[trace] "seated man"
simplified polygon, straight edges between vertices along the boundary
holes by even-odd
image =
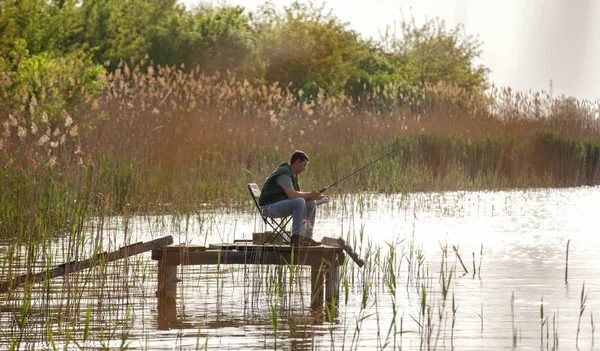
[[[297,150],[292,155],[289,164],[285,162],[278,166],[266,179],[262,188],[259,203],[263,212],[267,216],[276,218],[292,215],[292,244],[303,245],[318,245],[320,244],[312,239],[313,233],[313,227],[316,214],[316,209],[315,200],[323,199],[326,197],[316,190],[309,192],[302,192],[298,183],[298,174],[302,173],[306,168],[309,161],[308,157],[304,152]]]

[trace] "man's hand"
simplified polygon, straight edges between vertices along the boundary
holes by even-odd
[[[317,190],[313,189],[310,193],[309,198],[309,200],[318,200],[320,199],[325,196],[323,195],[319,192]]]

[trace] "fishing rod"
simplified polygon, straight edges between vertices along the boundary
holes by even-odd
[[[346,179],[371,165],[376,162],[403,148],[417,140],[423,137],[425,135],[421,135],[405,143],[399,147],[390,151],[382,156],[372,161],[360,168],[354,171],[346,176],[327,186],[318,192],[322,193]]]

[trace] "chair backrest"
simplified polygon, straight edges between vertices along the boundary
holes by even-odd
[[[262,217],[262,212],[259,205],[258,200],[260,196],[261,192],[260,189],[256,183],[248,183],[248,189],[250,193],[258,211],[261,215]]]
[[[261,192],[257,184],[255,183],[248,183],[248,188],[250,192],[250,193],[254,199],[258,199],[260,196]]]

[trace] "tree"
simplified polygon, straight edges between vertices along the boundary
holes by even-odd
[[[38,112],[28,117],[32,120],[40,117],[42,113],[47,113],[51,121],[60,117],[61,111],[70,109],[88,101],[100,91],[103,84],[102,78],[105,72],[103,67],[92,63],[91,58],[82,52],[74,52],[65,56],[58,57],[45,52],[40,54],[33,55],[21,59],[14,70],[0,76],[0,80],[8,83],[5,87],[5,97],[9,106],[14,110],[24,110],[31,111],[30,106],[37,107]]]
[[[80,10],[83,23],[83,29],[79,34],[79,42],[85,50],[94,49],[95,61],[101,63],[107,61],[111,63],[110,67],[115,68],[120,60],[127,60],[132,59],[136,61],[141,60],[148,52],[151,47],[148,37],[150,29],[168,18],[172,12],[177,11],[178,7],[175,0],[87,0],[82,3]]]
[[[458,25],[452,29],[446,29],[445,22],[438,19],[434,20],[429,19],[420,27],[416,26],[414,18],[410,21],[403,21],[400,26],[401,36],[397,37],[396,33],[386,36],[382,40],[402,68],[402,72],[413,84],[422,86],[429,85],[434,85],[440,82],[446,83],[469,89],[477,87],[487,87],[487,75],[489,70],[481,65],[477,65],[475,61],[481,57],[481,42],[475,37],[463,34],[463,25]]]
[[[394,99],[400,93],[406,93],[405,89],[410,89],[410,85],[402,72],[401,68],[390,53],[385,52],[379,43],[371,41],[361,42],[361,50],[357,51],[357,69],[353,75],[349,79],[345,89],[346,94],[362,101],[368,100],[372,103],[381,106],[386,104],[386,97],[377,93],[393,86],[397,90],[389,93],[388,97]]]
[[[208,7],[201,7],[194,11],[190,12],[182,10],[177,11],[160,23],[151,27],[148,39],[150,46],[149,54],[155,63],[166,65],[176,65],[183,64],[189,68],[193,68],[198,64],[205,73],[232,71],[240,71],[251,62],[254,51],[254,34],[249,24],[249,18],[241,6],[212,8]]]
[[[100,78],[105,70],[91,62],[89,54],[71,45],[77,42],[77,37],[83,28],[79,14],[79,2],[75,0],[0,0],[0,92],[0,108],[15,111],[32,111],[36,110],[48,113],[51,119],[65,109],[76,105],[97,93],[102,83]],[[30,119],[34,119],[36,113],[31,113]]]
[[[52,0],[48,1],[42,0],[0,0],[0,51],[5,59],[9,56],[11,61],[15,61],[20,55],[13,55],[20,44],[21,39],[25,44],[25,48],[28,54],[33,55],[45,52],[56,53],[64,51],[71,44],[70,39],[81,30],[81,24],[77,15],[77,0]]]
[[[308,99],[316,97],[320,88],[327,94],[338,94],[342,92],[348,78],[356,72],[356,55],[360,48],[360,43],[357,33],[346,28],[347,24],[342,22],[330,13],[326,13],[320,8],[296,2],[290,6],[285,8],[283,14],[279,14],[267,6],[262,9],[262,17],[258,17],[256,26],[261,39],[260,44],[260,55],[264,59],[265,71],[265,80],[269,83],[279,82],[281,86],[286,86],[291,83],[290,89]]]

